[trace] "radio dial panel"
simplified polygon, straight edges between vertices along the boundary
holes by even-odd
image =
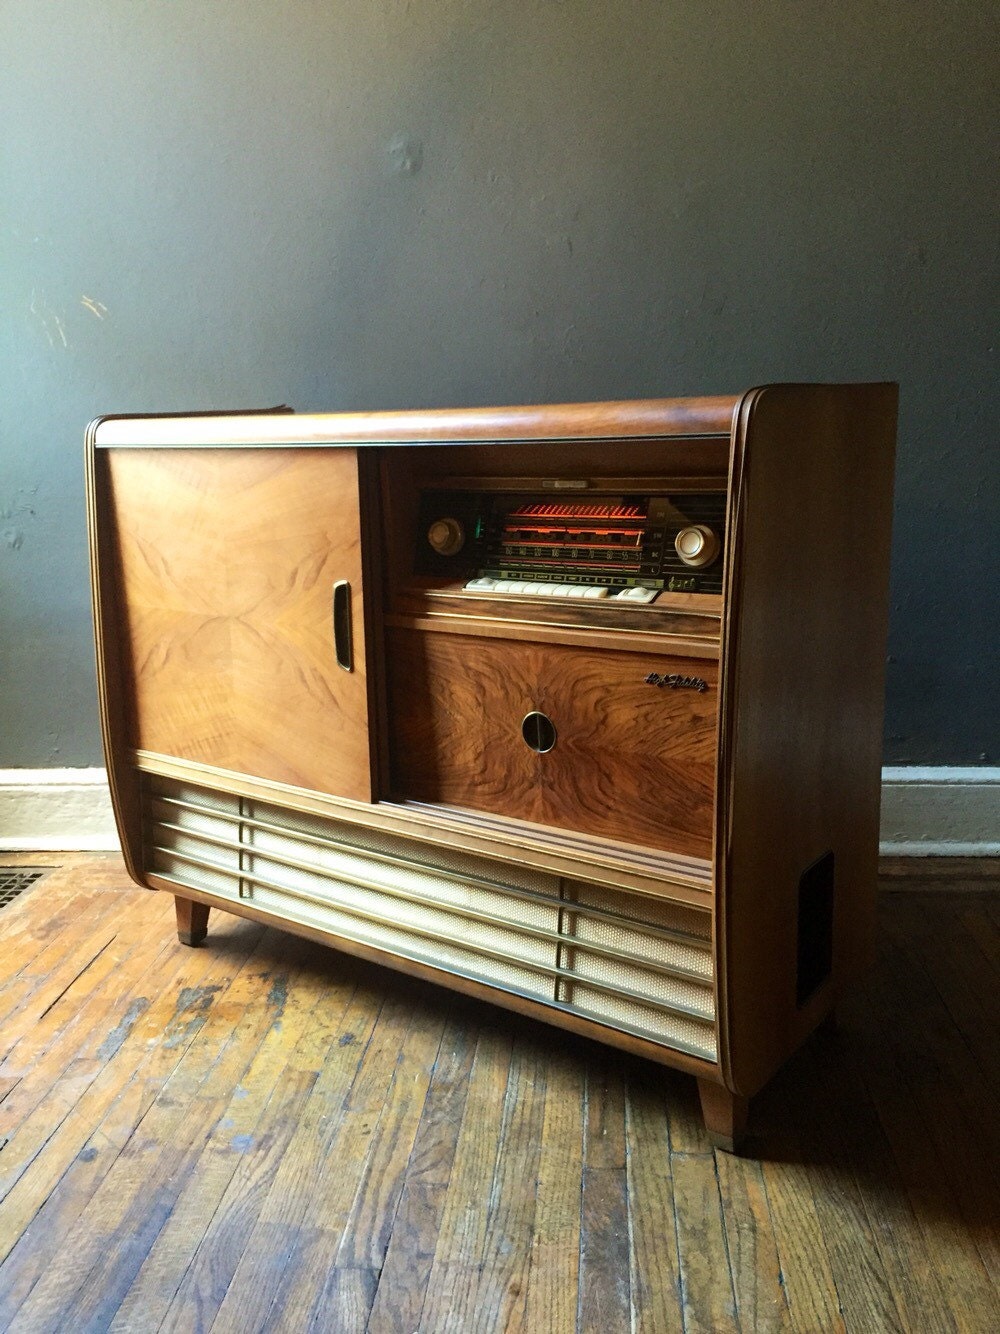
[[[722,590],[721,556],[725,521],[725,495],[721,492],[684,492],[642,495],[600,494],[596,485],[585,498],[487,490],[444,491],[426,490],[421,495],[414,555],[414,573],[462,583],[472,592],[517,595],[549,593],[560,596],[617,596],[634,589],[638,604],[654,600],[640,595],[671,591],[719,594]]]

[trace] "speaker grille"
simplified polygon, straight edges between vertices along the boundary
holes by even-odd
[[[510,867],[449,849],[428,849],[426,862],[409,840],[158,776],[144,775],[146,868],[177,887],[197,889],[234,904],[246,899],[279,922],[307,925],[347,942],[364,944],[535,1000],[702,1058],[716,1060],[715,1010],[708,912],[515,866]]]

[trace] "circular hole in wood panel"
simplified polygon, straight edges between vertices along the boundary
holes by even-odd
[[[556,730],[552,722],[543,712],[529,712],[523,720],[521,729],[524,741],[533,750],[538,753],[545,753],[552,750],[556,742]]]

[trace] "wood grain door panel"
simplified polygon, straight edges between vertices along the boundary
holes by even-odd
[[[372,799],[361,567],[358,460],[352,449],[122,450],[108,453],[109,484],[116,524],[117,591],[131,693],[132,741],[136,747],[354,799]],[[354,671],[346,673],[336,663],[332,632],[332,584],[345,579],[351,583]]]
[[[389,636],[390,742],[394,796],[468,808],[705,858],[711,856],[718,672],[716,663],[524,643],[400,629]],[[553,750],[540,755],[523,741],[521,722],[532,709],[547,714],[558,734]],[[650,673],[703,677],[708,689],[656,687],[644,680]]]

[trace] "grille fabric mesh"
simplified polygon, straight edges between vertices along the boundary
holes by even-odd
[[[262,821],[279,825],[292,832],[300,832],[326,839],[334,839],[355,848],[416,861],[415,844],[390,833],[298,812],[289,812],[280,807],[256,801],[253,805],[255,817]],[[428,845],[419,862],[436,865],[446,870],[487,879],[497,879],[490,864],[472,855],[459,852],[440,845]],[[558,878],[527,867],[504,865],[503,880],[508,886],[558,896]]]
[[[545,963],[551,955],[551,947],[543,941],[468,919],[429,902],[417,904],[340,880],[331,882],[318,875],[269,862],[264,856],[254,860],[254,874],[269,883],[261,887],[267,889],[277,885],[304,892],[326,904],[347,910],[358,909],[362,918],[370,914],[403,927],[415,928],[418,935],[458,937],[491,949],[498,953]],[[440,904],[440,890],[451,891],[453,886],[428,879],[424,887],[429,901],[431,894]],[[508,900],[505,916],[516,916],[522,905],[516,900]],[[374,869],[383,874],[392,868],[368,866],[365,871],[369,877]]]
[[[522,867],[507,867],[446,848],[427,848],[429,866],[407,839],[167,779],[146,775],[146,859],[148,867],[175,882],[235,902],[242,896],[278,917],[502,987],[708,1059],[716,1059],[709,914],[697,909],[576,881],[560,883],[558,877]],[[640,998],[621,996],[623,988]]]
[[[685,1011],[693,1010],[700,1016],[711,1022],[714,1014],[712,991],[710,986],[704,986],[665,974],[661,974],[615,960],[589,954],[584,950],[570,946],[564,948],[564,954],[569,956],[571,969],[578,977],[606,983],[613,989],[623,988]]]
[[[660,938],[602,918],[589,918],[581,913],[566,911],[563,916],[563,933],[574,941],[600,944],[688,972],[696,973],[710,983],[712,975],[711,955],[704,945]]]
[[[152,871],[166,876],[182,885],[218,894],[228,898],[238,898],[238,871],[220,870],[216,871],[193,865],[183,857],[175,856],[167,849],[156,849],[147,858],[148,868]]]
[[[403,928],[387,923],[365,924],[361,931],[356,918],[335,908],[318,908],[267,889],[254,891],[253,901],[257,906],[268,908],[286,918],[290,918],[351,939],[359,939],[389,952],[446,968],[451,967],[464,974],[505,985],[541,1000],[551,999],[551,990],[544,975],[522,967],[504,958],[494,959],[439,942],[417,940]]]
[[[713,1025],[673,1013],[660,1010],[589,988],[579,984],[573,984],[570,1002],[572,1007],[600,1019],[615,1028],[645,1036],[650,1036],[668,1046],[675,1046],[710,1060],[716,1059],[716,1045]]]
[[[433,870],[423,870],[418,865],[404,866],[376,862],[361,852],[349,852],[337,847],[322,848],[310,846],[307,857],[318,867],[341,880],[376,878],[389,889],[396,889],[404,895],[427,895],[428,881],[434,882],[434,896],[459,908],[489,910],[504,916],[512,915],[524,923],[554,930],[558,927],[558,902],[536,903],[501,893],[458,883],[451,879],[435,876]],[[302,846],[291,839],[275,835],[268,831],[252,831],[250,843],[262,859],[269,852],[295,860],[302,860]]]

